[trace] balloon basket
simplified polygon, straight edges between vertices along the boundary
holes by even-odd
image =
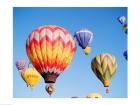
[[[106,94],[109,94],[110,92],[108,88],[106,90]]]

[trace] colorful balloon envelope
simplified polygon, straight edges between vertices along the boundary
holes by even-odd
[[[122,24],[124,24],[126,20],[125,16],[120,16],[119,18],[118,16],[118,21]]]
[[[29,86],[32,88],[40,81],[41,77],[41,75],[34,69],[36,68],[28,68],[23,72],[21,72],[21,76],[26,83],[28,87]]]
[[[128,60],[128,56],[127,51],[124,51],[123,56],[124,56],[126,60]]]
[[[25,69],[26,61],[24,60],[17,60],[16,62],[16,66],[17,68],[20,72]]]
[[[94,98],[92,99],[97,98],[102,98],[102,95],[98,93],[90,93],[90,94],[85,97],[88,98]]]
[[[26,42],[26,51],[29,59],[31,63],[41,75],[44,79],[46,84],[47,82],[49,87],[52,87],[52,84],[55,83],[56,80],[59,75],[64,71],[66,67],[70,64],[76,49],[74,40],[70,33],[65,29],[59,26],[45,25],[47,26],[42,26],[32,31],[29,35]],[[51,88],[47,88],[49,89]]]
[[[117,67],[117,63],[116,58],[112,55],[108,53],[102,53],[104,54],[100,54],[94,57],[94,59],[92,59],[91,66],[92,70],[99,80],[103,83],[104,87],[109,87],[111,80],[116,71]]]
[[[78,43],[79,45],[83,50],[85,54],[89,54],[91,50],[91,48],[89,46],[92,41],[93,37],[93,33],[90,31],[86,29],[82,29],[77,31],[76,32],[74,36],[74,37]]]

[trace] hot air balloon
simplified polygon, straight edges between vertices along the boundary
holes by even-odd
[[[73,98],[78,98],[80,97],[74,96],[70,97]]]
[[[87,98],[102,98],[102,95],[98,93],[90,93],[90,94],[85,97]]]
[[[27,68],[27,70],[26,68],[24,72],[21,72],[21,75],[23,79],[27,84],[27,86],[30,86],[32,90],[37,83],[38,83],[41,78],[41,75],[34,69],[36,68]]]
[[[118,21],[122,24],[124,24],[126,20],[125,16],[120,16],[119,18],[118,16]]]
[[[123,29],[123,30],[127,35],[128,29],[128,28],[127,24],[124,24]]]
[[[70,33],[65,29],[59,26],[45,25],[47,26],[42,26],[32,31],[29,35],[26,42],[26,51],[29,59],[31,63],[41,75],[44,79],[45,83],[49,84],[48,85],[47,88],[45,88],[47,92],[51,95],[54,89],[53,90],[53,85],[56,81],[57,77],[62,73],[71,62],[72,59],[76,49],[74,40]]]
[[[20,72],[25,69],[26,61],[24,60],[17,60],[16,62],[16,66],[19,71]]]
[[[93,35],[94,34],[90,31],[86,29],[82,29],[78,31],[76,31],[76,32],[74,36],[74,37],[78,43],[79,45],[83,50],[86,55],[90,53],[90,49],[91,50],[89,46],[92,41]]]
[[[127,51],[124,51],[123,56],[124,56],[126,60],[128,60],[128,56]]]
[[[92,59],[91,66],[92,70],[99,80],[103,83],[104,87],[109,87],[111,80],[116,71],[117,67],[117,63],[116,58],[112,55],[108,53],[102,53],[104,54],[100,54],[94,57],[94,59]],[[106,93],[109,93],[109,91],[110,90],[106,89]]]

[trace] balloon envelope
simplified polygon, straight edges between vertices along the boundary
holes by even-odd
[[[88,54],[90,52],[89,45],[92,41],[93,35],[93,33],[87,29],[82,29],[80,30],[75,32],[74,38],[75,38],[81,48],[83,49],[86,54]]]
[[[91,66],[92,70],[99,80],[103,83],[105,87],[108,87],[110,84],[111,79],[115,73],[117,68],[117,63],[116,58],[112,55],[108,53],[102,53],[104,54],[100,54],[94,57],[94,59],[92,59]]]
[[[102,95],[98,93],[90,93],[90,94],[85,97],[87,98],[102,98]]]
[[[65,69],[71,62],[72,59],[75,52],[75,43],[73,38],[69,32],[65,29],[59,26],[56,26],[48,25],[46,26],[42,26],[32,31],[29,35],[26,42],[26,51],[29,59],[31,63],[41,75],[44,79],[46,83],[55,83],[56,79]]]
[[[126,20],[125,16],[120,16],[119,18],[118,16],[118,21],[122,24],[124,24]]]
[[[40,74],[34,69],[36,68],[28,68],[23,72],[21,72],[21,75],[23,79],[27,84],[29,86],[32,88],[38,83],[41,78]]]
[[[128,60],[128,56],[127,51],[124,51],[123,56],[124,56],[126,60]]]
[[[17,60],[16,62],[16,66],[19,71],[22,70],[26,69],[25,68],[26,62],[25,60]]]

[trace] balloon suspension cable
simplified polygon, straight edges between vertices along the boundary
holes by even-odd
[[[109,94],[110,92],[108,88],[106,88],[106,94]]]
[[[51,96],[54,91],[53,85],[54,84],[50,83],[48,85],[47,84],[45,88],[50,97],[51,97]]]

